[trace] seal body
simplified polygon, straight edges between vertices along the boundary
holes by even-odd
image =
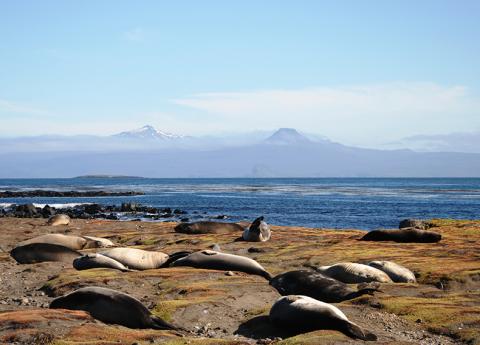
[[[268,241],[271,237],[271,232],[270,228],[267,223],[263,221],[264,217],[263,216],[258,218],[253,222],[249,228],[245,229],[242,236],[245,241],[256,242],[263,242]]]
[[[373,288],[366,288],[358,290],[354,290],[344,283],[333,278],[324,275],[320,273],[307,270],[298,270],[287,272],[276,276],[269,282],[281,295],[305,295],[327,303],[337,303],[346,300],[352,299],[365,294],[372,294],[377,289]]]
[[[175,231],[179,233],[194,234],[206,234],[211,233],[215,234],[232,233],[240,232],[244,230],[243,227],[238,224],[234,223],[229,223],[206,221],[201,222],[187,223],[181,223],[175,227]]]
[[[394,282],[407,283],[416,283],[416,279],[414,273],[405,267],[390,261],[373,261],[368,263],[368,265],[378,269],[386,273]]]
[[[435,232],[411,228],[402,228],[404,229],[392,230],[377,230],[371,231],[364,235],[360,240],[367,241],[391,241],[405,243],[433,243],[441,241],[441,234]]]
[[[363,329],[349,320],[341,310],[334,306],[317,300],[307,296],[297,295],[288,295],[280,298],[275,302],[270,311],[269,317],[272,323],[276,326],[295,331],[295,333],[302,333],[321,329],[338,330],[353,338],[372,341],[377,340],[376,336],[368,330]]]
[[[105,238],[90,236],[81,236],[89,242],[94,243],[94,246],[89,247],[91,248],[105,248],[114,247],[115,245],[113,242]]]
[[[374,282],[374,281],[382,283],[392,283],[392,281],[388,275],[382,271],[370,266],[362,264],[348,262],[344,262],[329,266],[322,266],[315,269],[316,271],[345,283],[352,284]]]
[[[47,225],[54,226],[65,225],[69,225],[70,221],[71,220],[69,216],[64,214],[56,214],[48,219],[47,224]]]
[[[137,299],[122,292],[102,287],[85,287],[63,296],[55,299],[50,303],[50,308],[59,309],[82,310],[88,312],[92,317],[105,323],[122,325],[131,328],[175,329],[175,327],[158,318],[153,316],[147,308]]]
[[[87,254],[73,260],[73,267],[78,270],[83,270],[95,268],[108,268],[117,269],[123,271],[131,271],[121,263],[111,258],[104,255],[97,253],[92,254]]]
[[[237,255],[222,253],[210,250],[202,250],[204,251],[195,252],[185,257],[179,259],[173,262],[173,266],[188,266],[198,268],[232,271],[238,271],[262,276],[268,280],[271,280],[271,275],[256,261],[247,257]]]
[[[140,270],[155,269],[160,267],[168,261],[169,255],[161,252],[149,251],[133,248],[114,248],[100,253],[103,255],[113,259],[121,263],[131,269]]]
[[[72,263],[73,260],[81,256],[82,254],[74,250],[60,245],[47,243],[31,243],[16,247],[9,253],[19,264],[28,264],[49,261],[58,261]]]

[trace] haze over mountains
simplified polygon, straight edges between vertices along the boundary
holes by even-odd
[[[241,136],[224,138],[208,137],[192,137],[162,132],[148,125],[139,129],[123,132],[110,136],[46,136],[0,139],[2,150],[0,154],[0,177],[6,178],[11,177],[25,178],[38,177],[70,177],[82,175],[123,175],[153,177],[426,177],[480,177],[480,154],[447,152],[439,153],[416,152],[409,150],[377,150],[351,147],[332,142],[327,139],[303,134],[291,128],[282,128],[273,133],[254,133]]]

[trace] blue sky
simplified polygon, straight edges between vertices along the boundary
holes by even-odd
[[[374,146],[411,135],[480,131],[480,1],[175,1],[1,1],[0,9],[0,136],[34,135],[51,133],[76,134],[110,134],[149,123],[163,130],[190,135],[219,134],[290,127],[322,135],[348,144]]]

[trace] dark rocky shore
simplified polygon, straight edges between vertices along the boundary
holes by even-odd
[[[0,217],[33,218],[48,218],[56,214],[67,214],[70,218],[77,219],[97,219],[120,220],[144,220],[163,221],[165,220],[186,222],[191,220],[214,219],[228,219],[227,215],[210,215],[193,211],[190,215],[186,210],[168,208],[170,207],[160,208],[146,206],[136,203],[122,203],[120,206],[116,205],[103,205],[95,203],[78,205],[71,207],[57,208],[47,205],[42,208],[37,207],[33,204],[13,204],[7,207],[0,208]]]
[[[33,197],[93,197],[116,196],[129,196],[144,195],[144,193],[139,191],[125,191],[119,192],[97,191],[63,191],[41,190],[33,190],[29,191],[0,191],[0,198],[10,198]]]

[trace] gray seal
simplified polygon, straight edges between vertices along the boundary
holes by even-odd
[[[416,283],[416,279],[414,273],[405,267],[398,264],[394,262],[388,261],[373,261],[368,263],[368,265],[378,269],[386,273],[394,282],[405,283]]]
[[[160,329],[176,329],[176,327],[157,317],[153,316],[147,308],[137,299],[122,292],[102,287],[86,287],[81,288],[61,297],[55,299],[50,303],[50,308],[56,309],[60,308],[74,310],[82,310],[87,312],[94,318],[108,324],[117,324],[132,328],[143,329],[147,328]]]
[[[216,234],[235,233],[244,231],[243,227],[238,224],[234,223],[229,223],[206,221],[200,221],[202,222],[186,223],[180,223],[174,228],[175,232],[181,233],[192,234]]]
[[[377,336],[371,332],[362,328],[349,320],[343,312],[338,308],[330,304],[322,302],[307,296],[297,295],[290,295],[279,298],[273,305],[270,311],[269,317],[271,321],[275,326],[295,331],[298,334],[322,329],[337,330],[351,337],[369,341],[373,341],[377,340]]]
[[[70,221],[71,220],[69,216],[65,214],[57,214],[55,215],[50,217],[47,222],[47,225],[54,226],[65,225],[69,225]]]
[[[277,275],[269,283],[282,295],[305,295],[327,303],[336,303],[355,298],[367,294],[371,294],[379,289],[370,287],[354,290],[346,284],[335,279],[324,275],[320,273],[307,270],[296,270]]]
[[[404,243],[432,243],[439,242],[442,238],[441,234],[435,232],[411,228],[398,229],[390,230],[377,230],[371,231],[364,235],[360,240],[365,241],[390,241]]]
[[[109,250],[101,252],[102,255],[106,256],[115,260],[121,263],[131,269],[140,270],[154,269],[162,267],[167,261],[169,259],[169,255],[161,252],[149,251],[133,248],[114,248]]]
[[[91,254],[87,254],[75,259],[73,262],[73,267],[78,270],[83,270],[95,268],[108,268],[117,269],[125,272],[130,270],[121,263],[111,258],[106,256],[99,253],[95,253]]]
[[[382,271],[367,265],[357,263],[343,262],[328,266],[314,267],[316,271],[345,283],[350,284],[367,283],[372,282],[389,283],[393,282],[387,274]]]
[[[47,234],[38,236],[28,240],[19,243],[18,245],[23,245],[33,243],[44,243],[55,244],[67,247],[74,250],[78,250],[90,248],[97,248],[103,246],[103,242],[98,240],[100,238],[95,238],[87,236],[81,236],[58,234]]]
[[[72,263],[75,258],[82,256],[82,254],[74,250],[60,245],[47,243],[33,243],[15,247],[9,254],[20,264],[28,264],[49,261],[56,261]]]
[[[237,255],[222,253],[210,250],[204,250],[202,251],[195,252],[185,257],[179,259],[173,262],[173,266],[188,266],[198,268],[231,271],[238,271],[261,276],[268,280],[271,280],[271,275],[256,261],[247,257]]]
[[[245,229],[243,233],[243,240],[251,242],[263,242],[268,241],[271,237],[271,232],[270,228],[266,222],[264,222],[264,218],[263,216],[254,220],[250,227]]]

